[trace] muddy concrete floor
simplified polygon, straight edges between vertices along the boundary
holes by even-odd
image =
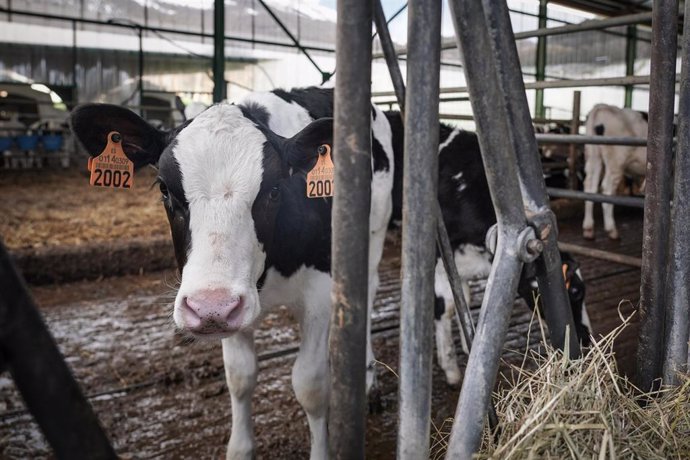
[[[177,279],[174,271],[55,286],[34,287],[32,291],[56,340],[112,440],[119,455],[124,458],[218,458],[223,456],[230,430],[230,404],[224,380],[219,342],[193,342],[174,333],[170,304]],[[268,315],[256,332],[257,348],[260,358],[259,380],[253,401],[259,458],[284,459],[308,457],[309,439],[306,418],[294,398],[290,383],[291,368],[297,350],[299,333],[286,310],[279,310]],[[380,399],[377,410],[367,418],[367,455],[371,458],[394,458],[397,420],[398,321],[400,260],[396,240],[389,241],[381,268],[381,288],[377,297],[373,324],[375,353],[382,364],[378,369]],[[619,324],[619,314],[631,314],[639,298],[639,270],[611,263],[579,257],[587,284],[587,303],[596,334],[605,333]],[[0,377],[0,458],[49,458],[51,451],[24,406],[9,376],[3,373]],[[607,241],[601,231],[596,242],[586,244],[579,236],[580,220],[561,222],[561,240],[640,256],[642,213],[631,212],[618,219],[624,239],[620,242]],[[525,348],[538,346],[541,339],[537,326],[528,331],[533,315],[523,302],[517,301],[504,353],[504,371],[509,362],[518,363]],[[453,415],[459,390],[446,384],[440,368],[435,365],[433,379],[432,432],[449,430],[446,420]],[[636,344],[636,323],[619,338],[617,351],[622,370],[630,372]],[[473,304],[478,306],[484,282],[473,282]],[[463,370],[467,358],[460,353],[458,360]]]

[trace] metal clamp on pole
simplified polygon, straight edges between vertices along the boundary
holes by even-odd
[[[517,168],[515,147],[507,133],[511,133],[506,102],[501,95],[501,88],[493,55],[482,4],[474,0],[453,0],[449,2],[457,39],[465,56],[464,63],[488,183],[497,218],[496,252],[483,301],[475,338],[468,362],[450,439],[447,458],[468,459],[480,446],[484,422],[484,416],[489,406],[523,262],[520,257],[519,236],[527,227]]]

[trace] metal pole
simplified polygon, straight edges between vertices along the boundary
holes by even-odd
[[[627,27],[626,46],[626,76],[634,76],[634,67],[637,49],[637,28],[634,24]],[[625,96],[624,107],[628,108],[632,107],[632,96],[634,87],[628,84],[625,88]]]
[[[439,130],[439,102],[441,0],[410,0],[408,7],[408,22],[409,64],[406,69],[408,85],[405,120],[405,133],[415,133],[404,138],[403,194],[402,275],[401,296],[399,418],[397,457],[401,459],[429,458],[429,438],[431,407],[431,375],[433,342],[432,337],[433,311],[430,307],[434,301],[434,275],[436,260],[436,213],[428,211],[437,209],[437,193]]]
[[[514,34],[515,40],[519,40],[543,36],[549,36],[604,29],[620,26],[634,24],[646,23],[652,20],[652,12],[645,12],[600,19],[594,19],[581,22],[576,24],[572,24],[556,27],[541,27],[535,30],[520,32]],[[456,47],[456,43],[451,40],[447,40],[442,42],[442,50],[452,49]],[[407,54],[407,48],[403,47],[399,47],[396,51],[397,55]]]
[[[404,114],[405,94],[405,84],[402,77],[394,47],[386,21],[385,15],[381,4],[381,0],[374,0],[374,15],[376,28],[390,75],[401,114]]]
[[[538,143],[543,144],[550,144],[554,143],[567,144],[585,144],[608,145],[647,146],[647,139],[645,138],[622,137],[604,136],[599,136],[595,135],[591,136],[586,135],[548,134],[535,134]]]
[[[302,46],[300,42],[290,31],[279,18],[265,2],[264,0],[257,0],[280,28],[281,28],[294,44],[305,56],[321,75],[322,79],[322,83],[324,83],[330,79],[331,73],[323,71],[317,63],[313,59],[305,47]]]
[[[577,170],[578,150],[575,144],[570,144],[569,149],[568,163],[569,175],[569,189],[574,190],[578,189]],[[578,135],[580,123],[581,99],[581,91],[574,91],[573,96],[573,108],[572,119],[570,127],[570,133],[573,135]]]
[[[672,145],[677,39],[678,0],[658,0],[653,3],[653,16],[649,118],[645,204],[643,238],[640,311],[641,319],[640,339],[638,351],[638,387],[644,391],[650,390],[655,379],[661,377],[664,341],[666,270],[671,189],[669,177],[672,166]]]
[[[690,319],[690,292],[687,287],[690,276],[690,61],[690,20],[683,24],[681,84],[679,97],[678,130],[678,143],[675,158],[673,203],[671,219],[670,240],[667,276],[668,314],[666,318],[666,348],[663,369],[663,384],[679,385],[680,381],[677,372],[686,372],[688,361],[688,346]],[[686,16],[690,11],[690,2],[685,2]]]
[[[525,209],[529,217],[529,223],[534,229],[539,240],[543,241],[543,251],[540,257],[535,261],[537,280],[544,307],[545,319],[550,331],[550,340],[555,347],[568,350],[571,358],[580,357],[580,349],[568,296],[563,278],[561,258],[557,248],[558,230],[555,216],[550,209],[543,176],[543,170],[538,151],[523,82],[520,74],[521,69],[516,46],[513,36],[509,10],[504,1],[483,0],[489,39],[496,66],[496,71],[500,88],[499,94],[504,98],[509,129],[502,134],[510,141],[518,163],[518,173]]]
[[[469,350],[474,337],[474,325],[469,308],[465,299],[461,284],[461,279],[456,266],[451,245],[443,219],[440,204],[436,201],[435,205],[436,221],[436,242],[449,282],[454,300],[456,313],[461,330]],[[382,9],[380,0],[374,2],[377,29],[391,77],[395,87],[398,104],[402,109],[404,106],[405,88],[395,52]],[[498,423],[495,409],[492,404],[489,409],[489,419],[490,425],[493,429]],[[470,98],[463,98],[464,101]]]
[[[559,250],[571,253],[575,255],[581,255],[598,259],[605,260],[621,264],[640,268],[642,265],[642,260],[639,258],[597,249],[562,242],[558,242]]]
[[[573,79],[556,80],[552,80],[537,82],[528,82],[524,84],[525,89],[571,88],[582,87],[605,86],[645,85],[650,84],[651,80],[650,75],[641,75],[639,76],[598,78],[571,80]],[[467,86],[441,88],[440,94],[455,93],[465,93],[469,90]],[[394,91],[382,91],[373,93],[373,97],[395,96]],[[679,82],[679,74],[675,79]]]
[[[496,254],[488,281],[473,345],[470,353],[450,439],[447,458],[468,459],[480,444],[484,417],[488,408],[519,278],[523,263],[521,245],[517,242],[527,229],[516,165],[514,146],[510,137],[508,113],[496,69],[482,4],[474,0],[454,0],[449,2],[456,35],[465,57],[465,71],[470,90],[472,108],[476,118],[477,130],[488,183],[498,222]]]
[[[225,15],[224,0],[214,0],[214,32],[213,36],[214,42],[213,71],[213,80],[214,84],[213,95],[213,102],[219,102],[227,98],[226,90],[225,71]]]
[[[332,226],[332,272],[333,282],[332,295],[333,303],[329,342],[330,350],[331,382],[329,414],[329,431],[330,457],[334,459],[364,458],[366,341],[368,276],[369,226],[371,179],[371,43],[372,6],[369,0],[337,0],[336,63],[339,73],[335,88],[334,146],[335,182],[337,189],[333,199]]]
[[[546,61],[547,55],[546,51],[547,41],[547,36],[539,36],[537,40],[536,57],[536,81],[545,81]],[[544,89],[537,89],[535,93],[535,117],[545,117],[544,102]],[[539,0],[538,28],[545,28],[547,24],[547,6],[548,0]]]
[[[592,201],[598,203],[608,203],[616,205],[638,208],[644,208],[644,198],[627,196],[607,195],[583,192],[578,190],[571,190],[548,187],[547,192],[551,197],[558,198],[565,198]]]
[[[143,30],[141,26],[136,26],[138,33],[139,48],[138,61],[138,68],[139,74],[138,83],[139,103],[140,107],[144,105],[144,91],[143,87],[144,67],[143,37]],[[143,118],[144,114],[143,109],[140,109],[140,114]]]
[[[7,366],[29,410],[33,415],[53,450],[56,458],[85,459],[116,459],[115,453],[97,418],[67,366],[33,302],[23,281],[13,265],[4,245],[0,242],[0,360]]]

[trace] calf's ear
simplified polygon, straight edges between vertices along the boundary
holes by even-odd
[[[319,154],[319,146],[326,144],[332,148],[333,140],[333,118],[321,118],[309,124],[301,131],[291,138],[285,141],[285,150],[286,160],[289,165],[300,169],[309,170],[313,167]]]
[[[77,107],[72,111],[70,118],[70,126],[76,137],[92,157],[100,155],[107,144],[107,134],[113,131],[119,132],[122,136],[122,144],[124,153],[134,163],[135,169],[150,164],[156,164],[167,144],[167,133],[156,129],[132,111],[123,107],[107,104],[85,104]]]

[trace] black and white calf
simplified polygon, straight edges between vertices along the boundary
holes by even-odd
[[[252,330],[267,312],[281,305],[287,305],[300,322],[302,343],[291,375],[296,397],[307,414],[311,435],[311,459],[327,459],[327,415],[329,395],[328,336],[331,306],[330,252],[331,248],[331,199],[306,197],[305,175],[316,163],[318,147],[332,140],[332,119],[312,120],[333,115],[333,90],[314,89],[253,94],[239,105],[215,104],[173,132],[157,131],[128,109],[105,105],[84,105],[75,110],[71,119],[74,132],[90,153],[97,156],[104,148],[108,132],[115,130],[122,134],[125,153],[137,166],[158,165],[160,187],[173,238],[176,256],[183,277],[174,303],[174,320],[178,328],[198,338],[222,338],[225,371],[232,401],[232,430],[227,453],[228,458],[252,458],[255,446],[250,404],[258,373]],[[370,308],[378,285],[377,269],[390,216],[394,166],[390,127],[383,113],[372,107],[373,140],[370,229],[369,304]],[[367,384],[373,382],[373,366],[369,366]],[[369,363],[374,361],[368,345]]]
[[[602,145],[588,144],[585,148],[585,172],[584,191],[590,193],[597,193],[600,186],[603,194],[614,195],[625,175],[644,179],[646,172],[647,147],[643,146]],[[621,108],[604,104],[596,104],[588,114],[586,124],[586,134],[591,136],[602,135],[617,137],[647,138],[648,131],[647,114],[626,108]],[[604,226],[610,239],[619,239],[619,234],[614,219],[613,204],[602,203]],[[587,239],[594,239],[594,231],[593,202],[585,201],[585,215],[583,221],[583,237]]]
[[[456,265],[463,280],[464,294],[469,303],[470,296],[468,280],[488,276],[491,268],[491,256],[484,246],[486,233],[496,220],[483,165],[477,136],[473,133],[454,128],[441,124],[440,129],[438,198],[454,255]],[[454,304],[450,286],[441,258],[437,259],[435,283],[436,302],[435,306],[437,357],[449,383],[457,385],[461,376],[457,363],[455,347],[451,332],[452,319],[455,315]],[[583,345],[588,345],[591,330],[584,302],[585,286],[577,263],[569,254],[561,253],[568,292],[578,336]],[[532,308],[538,292],[533,265],[526,265],[523,271],[518,288],[518,293]],[[403,140],[403,124],[399,113],[390,111],[387,115],[392,128],[397,166],[402,164]],[[393,203],[393,220],[400,220],[402,213],[402,168],[396,168]],[[468,349],[463,337],[462,343],[466,353]]]

